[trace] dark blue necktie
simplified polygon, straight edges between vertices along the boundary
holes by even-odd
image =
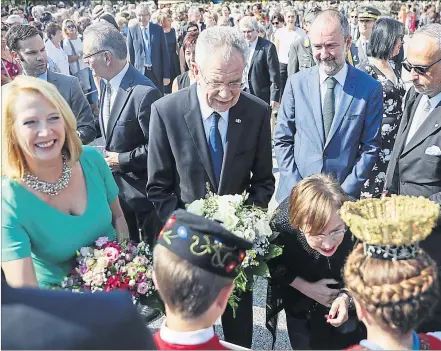
[[[217,112],[213,112],[211,116],[210,115],[211,121],[211,125],[209,133],[209,147],[211,155],[212,163],[217,183],[219,185],[222,166],[223,160],[223,150],[222,139],[219,130],[218,126],[219,120],[221,116]]]

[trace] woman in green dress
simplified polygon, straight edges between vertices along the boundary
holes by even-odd
[[[98,237],[105,236],[113,240],[117,236],[126,237],[128,230],[118,199],[118,188],[104,159],[100,153],[91,147],[83,146],[76,133],[76,119],[68,105],[53,85],[40,79],[24,76],[19,76],[3,90],[2,125],[2,266],[7,282],[12,286],[35,286],[46,287],[60,283],[73,267],[76,251],[82,247],[93,244]]]

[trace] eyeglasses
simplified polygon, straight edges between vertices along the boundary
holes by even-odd
[[[403,67],[409,72],[413,71],[411,70],[413,69],[417,74],[424,75],[428,72],[430,68],[436,64],[441,61],[441,58],[439,59],[433,63],[427,66],[415,65],[410,64],[407,60],[407,59],[402,63]]]
[[[100,53],[108,51],[109,50],[100,50],[96,52],[91,54],[85,55],[83,55],[83,60],[87,59],[91,57]]]
[[[245,34],[250,34],[254,32],[254,30],[243,30],[242,33]]]
[[[67,24],[66,29],[72,30],[70,29],[74,29],[77,28],[73,25],[68,25]]]
[[[272,22],[273,25],[278,25],[280,23],[278,22]]]
[[[191,28],[193,29],[189,29],[188,28],[187,33],[197,32],[200,31],[196,28]]]
[[[323,234],[319,235],[310,235],[301,230],[300,231],[303,235],[307,235],[309,240],[317,244],[322,244],[324,240],[329,239],[335,241],[345,234],[347,230],[347,228],[339,230],[330,233],[326,235]]]
[[[349,17],[354,18],[358,18],[358,16],[356,15],[354,16],[352,15]]]
[[[221,90],[226,85],[228,86],[231,91],[235,91],[240,90],[244,87],[244,83],[243,82],[239,83],[233,83],[235,82],[229,83],[215,83],[207,81],[203,74],[201,70],[199,69],[200,74],[206,84],[211,88],[215,90]]]

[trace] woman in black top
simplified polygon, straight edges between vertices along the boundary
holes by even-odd
[[[353,248],[351,236],[337,212],[348,198],[337,182],[327,175],[319,174],[304,179],[294,187],[290,196],[281,203],[272,221],[273,230],[277,233],[276,243],[284,247],[282,255],[273,259],[268,262],[271,278],[268,288],[267,305],[267,327],[275,337],[277,315],[283,309],[285,310],[289,337],[293,349],[342,349],[357,341],[363,333],[355,315],[348,320],[351,298],[346,292],[342,291],[342,270],[346,258]]]
[[[183,49],[185,57],[185,61],[190,69],[176,77],[176,78],[173,82],[172,93],[190,86],[195,80],[192,67],[191,62],[194,62],[195,50],[196,42],[200,32],[188,32],[185,37],[183,43]]]
[[[381,131],[381,138],[382,144],[378,160],[374,166],[369,178],[364,184],[361,193],[361,198],[374,197],[380,197],[382,194],[386,176],[386,172],[395,142],[396,137],[403,113],[402,105],[405,92],[405,87],[401,77],[401,72],[391,65],[391,59],[399,54],[403,43],[404,31],[404,25],[400,22],[390,18],[380,18],[375,22],[369,44],[372,56],[368,58],[368,61],[362,64],[359,69],[363,70],[381,83],[383,91],[383,117]]]
[[[177,42],[177,35],[175,29],[171,26],[172,20],[170,11],[163,10],[158,17],[158,22],[163,28],[166,40],[168,50],[170,65],[170,73],[171,83],[177,77],[180,72],[178,52],[179,50]],[[164,93],[168,94],[172,92],[172,85],[170,84],[164,87]]]

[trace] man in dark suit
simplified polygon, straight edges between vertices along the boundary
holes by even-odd
[[[45,80],[55,85],[72,110],[77,120],[77,133],[83,144],[87,144],[94,140],[96,135],[92,110],[81,88],[78,78],[52,72],[47,69],[47,55],[43,39],[40,32],[34,27],[30,25],[17,25],[9,30],[6,36],[7,44],[11,51],[12,56],[20,61],[24,74]]]
[[[245,39],[248,43],[249,47],[247,65],[244,74],[244,90],[262,99],[273,108],[277,107],[280,97],[280,85],[281,85],[279,64],[277,52],[275,46],[269,41],[258,36],[259,26],[258,22],[254,17],[246,16],[239,22],[239,27]]]
[[[100,123],[106,147],[106,160],[114,175],[115,180],[118,185],[120,201],[129,229],[131,239],[137,241],[141,230],[143,238],[152,244],[155,236],[159,230],[159,222],[152,204],[147,200],[145,190],[147,179],[147,148],[149,132],[149,124],[151,104],[159,98],[160,94],[152,82],[127,62],[127,51],[124,38],[115,27],[106,22],[99,22],[88,27],[84,34],[84,58],[96,75],[102,78],[101,89],[101,100]],[[149,223],[144,228],[144,222]]]
[[[181,37],[185,38],[186,32],[187,34],[189,24],[192,23],[196,23],[198,26],[199,32],[201,32],[206,29],[206,27],[205,23],[201,20],[202,18],[201,13],[198,7],[194,6],[193,6],[188,9],[188,22],[184,25],[182,29],[183,31],[183,36]]]
[[[2,349],[13,350],[113,350],[146,350],[157,349],[150,331],[145,326],[132,303],[130,296],[119,292],[86,294],[25,288],[15,289],[2,282],[1,291],[2,324],[1,333]]]
[[[139,71],[151,80],[163,95],[165,85],[170,84],[170,61],[164,32],[163,28],[156,24],[150,23],[150,11],[148,5],[144,4],[139,4],[136,10],[139,23],[128,29],[127,44],[129,59],[130,63]]]
[[[272,174],[271,140],[270,129],[270,110],[268,105],[260,99],[241,91],[243,87],[242,79],[247,57],[248,45],[239,32],[232,27],[211,27],[201,33],[196,44],[195,61],[193,68],[197,83],[176,93],[165,97],[152,105],[148,161],[148,174],[147,195],[154,205],[163,222],[177,209],[205,196],[207,191],[207,184],[212,191],[221,195],[249,192],[248,203],[266,208],[274,191],[274,178]],[[222,318],[225,337],[227,341],[246,347],[251,347],[253,325],[252,320],[252,292],[242,294],[234,319],[232,311],[229,307]]]
[[[430,24],[416,31],[409,43],[408,48],[407,59],[403,64],[404,68],[410,71],[410,76],[413,82],[413,86],[408,94],[402,118],[386,174],[385,193],[427,197],[441,204],[441,45],[440,40],[441,24]],[[439,224],[433,234],[420,244],[437,262],[438,266],[441,267],[441,227]],[[421,331],[441,330],[441,304],[439,304],[434,317],[421,326]]]

